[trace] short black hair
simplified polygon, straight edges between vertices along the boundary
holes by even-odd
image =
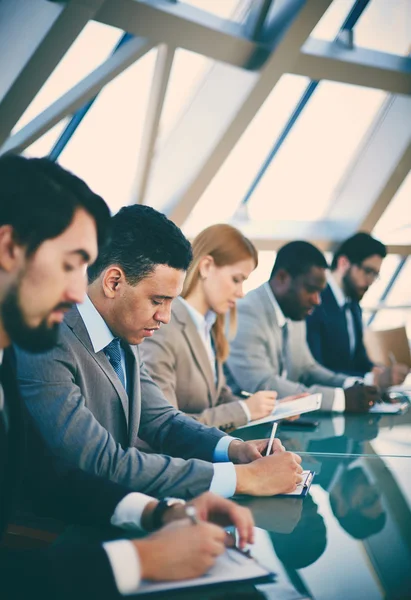
[[[117,265],[122,268],[128,282],[133,286],[154,271],[157,265],[166,265],[175,269],[186,271],[192,259],[192,252],[191,245],[177,226],[163,214],[148,206],[138,205],[123,207],[111,220],[111,236],[110,241],[99,255],[97,261],[88,269],[89,282],[93,282],[109,265]]]
[[[277,254],[276,259],[270,277],[270,281],[279,270],[283,269],[293,277],[300,275],[307,272],[313,267],[328,268],[327,262],[321,251],[313,245],[305,241],[295,241],[287,244],[280,248]]]
[[[45,241],[57,237],[65,231],[72,221],[76,210],[83,207],[96,221],[98,244],[101,248],[107,239],[110,223],[110,211],[102,198],[90,190],[86,183],[57,164],[45,158],[26,158],[11,154],[0,157],[0,226],[9,225],[13,228],[13,234],[17,242],[25,247],[29,256]]]
[[[360,265],[367,257],[377,255],[384,259],[387,253],[385,245],[381,242],[365,232],[358,232],[358,233],[349,238],[342,243],[334,254],[331,265],[331,269],[334,270],[337,268],[338,259],[342,256],[346,256],[352,264]]]

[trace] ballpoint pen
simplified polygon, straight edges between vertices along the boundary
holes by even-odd
[[[187,506],[185,509],[186,516],[191,520],[192,524],[197,525],[199,524],[199,520],[197,514],[196,508],[193,506]]]
[[[270,455],[274,440],[278,424],[279,423],[275,422],[273,424],[271,433],[268,445],[267,447],[266,456],[268,456]]]

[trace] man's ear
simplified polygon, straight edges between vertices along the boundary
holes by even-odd
[[[13,234],[13,228],[9,225],[4,225],[0,227],[0,268],[4,271],[11,272],[21,265],[25,255],[25,248],[17,243]]]
[[[351,262],[349,260],[346,256],[342,255],[343,256],[338,257],[337,264],[337,269],[345,274],[349,270],[351,266]]]
[[[121,288],[126,282],[125,276],[123,271],[120,267],[116,266],[110,266],[101,274],[102,280],[102,285],[104,294],[108,298],[114,298],[119,292]]]
[[[289,273],[284,269],[279,269],[275,275],[275,279],[276,277],[278,283],[283,287],[288,285],[290,281],[291,277]]]

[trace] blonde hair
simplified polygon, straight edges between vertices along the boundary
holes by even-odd
[[[242,260],[250,258],[255,262],[255,268],[258,264],[258,253],[254,245],[238,229],[226,224],[218,224],[209,227],[202,231],[194,240],[192,244],[193,252],[193,260],[188,270],[181,296],[185,298],[190,295],[197,285],[200,278],[199,263],[204,256],[211,256],[216,266],[221,267],[234,264]],[[214,335],[216,355],[217,359],[224,362],[229,354],[229,343],[225,334],[226,324],[226,315],[218,315],[212,330]],[[234,337],[236,329],[236,307],[230,309],[230,315],[229,338]]]

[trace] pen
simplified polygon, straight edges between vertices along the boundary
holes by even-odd
[[[185,510],[186,515],[191,521],[193,525],[197,525],[199,524],[199,520],[197,514],[196,508],[193,506],[187,506]]]
[[[268,445],[267,447],[266,456],[269,456],[272,448],[276,432],[278,424],[279,423],[275,422],[273,424],[271,433]]]

